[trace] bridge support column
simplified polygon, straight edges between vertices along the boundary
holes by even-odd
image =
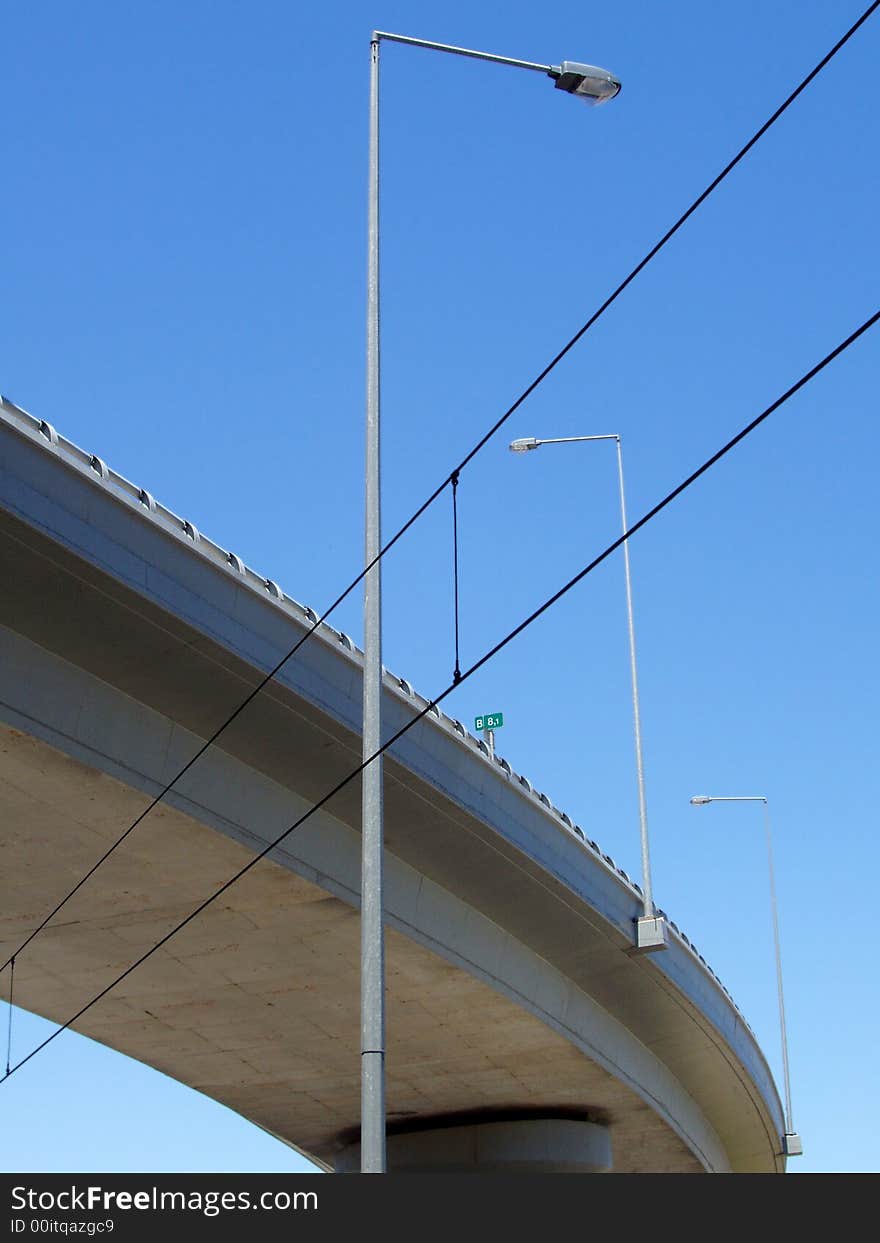
[[[562,1119],[552,1117],[445,1124],[435,1122],[390,1133],[387,1138],[387,1164],[389,1173],[499,1173],[607,1173],[612,1167],[610,1133],[606,1126],[582,1120]],[[344,1149],[336,1159],[335,1172],[356,1173],[360,1167],[360,1143],[355,1143]]]

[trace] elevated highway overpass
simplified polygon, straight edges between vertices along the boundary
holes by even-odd
[[[391,1168],[503,1168],[686,1172],[782,1172],[783,1111],[768,1065],[749,1027],[712,971],[673,923],[665,952],[631,954],[640,890],[582,830],[457,723],[434,709],[386,755],[387,1081]],[[45,423],[4,400],[0,413],[0,792],[4,859],[0,946],[5,960],[316,618],[313,613]],[[77,1022],[74,1028],[228,1105],[329,1169],[354,1166],[359,1114],[359,962],[360,784],[357,779]],[[360,763],[361,654],[348,637],[325,623],[16,961],[16,1001],[62,1023]],[[385,730],[390,734],[425,707],[426,700],[389,671],[385,679]]]

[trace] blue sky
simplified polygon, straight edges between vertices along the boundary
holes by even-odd
[[[587,110],[535,75],[394,45],[383,47],[383,515],[386,536],[400,525],[867,6],[847,0],[580,3],[327,3],[303,14],[275,0],[71,6],[50,0],[6,14],[1,391],[124,474],[320,612],[358,572],[362,546],[363,360],[368,42],[373,26],[538,61],[584,60],[609,67],[624,83],[619,99]],[[877,1170],[876,967],[863,887],[877,874],[875,712],[877,696],[876,385],[879,342],[876,328],[631,542],[655,898],[693,940],[743,1008],[781,1080],[767,875],[759,807],[689,807],[692,793],[768,795],[776,848],[795,1123],[806,1149],[793,1171]],[[877,309],[878,117],[872,88],[880,49],[880,16],[873,18],[463,474],[460,487],[462,663],[467,666],[618,534],[613,445],[558,447],[514,458],[509,439],[616,432],[622,435],[630,518],[635,519]],[[477,711],[504,711],[497,748],[636,877],[639,857],[622,567],[614,557],[443,705],[469,724]],[[211,1102],[83,1039],[67,1034],[4,1085],[0,1167],[11,1170],[277,1170],[309,1168],[295,1154]],[[444,497],[386,560],[385,663],[429,696],[446,687],[452,671],[450,512]],[[49,1027],[16,1013],[16,1053],[24,1053]],[[340,607],[334,622],[361,642],[358,595]]]

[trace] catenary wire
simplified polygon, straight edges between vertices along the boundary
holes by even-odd
[[[14,998],[14,982],[15,956],[10,961],[10,982],[9,989],[7,1047],[6,1071],[7,1077],[10,1072],[12,1041],[13,1004]]]
[[[798,97],[810,83],[844,46],[880,5],[880,0],[874,0],[869,6],[833,47],[815,66],[785,100],[660,239],[557,354],[545,368],[504,413],[458,465],[457,470],[462,470],[554,369],[669,241]]]
[[[350,593],[381,558],[406,533],[427,505],[408,521],[337,598],[323,616],[317,618],[295,644],[256,685],[184,765],[153,798],[147,806],[32,931],[0,968],[1,973],[43,929],[126,839],[265,687],[323,623],[326,618]],[[445,489],[450,477],[431,499],[433,501]]]
[[[5,1074],[2,1083],[38,1054],[163,946],[319,810],[451,694],[609,557],[626,541],[655,517],[833,361],[852,345],[880,319],[878,310],[756,417],[590,562],[481,657],[390,737],[385,743],[340,781],[304,814],[250,860],[125,970]]]
[[[457,470],[452,477],[453,540],[453,574],[454,596],[454,639],[455,661],[453,675],[453,679],[456,683],[461,679],[460,662],[459,588],[459,551],[457,493],[459,477]]]
[[[880,0],[874,0],[865,11],[686,210],[539,374],[496,421],[460,462],[445,478],[311,627],[262,679],[184,766],[175,774],[144,810],[44,918],[0,967],[0,972],[9,966],[13,956],[20,954],[126,839],[227,728],[278,673],[315,631],[363,580],[366,575],[403,536],[539,386],[696,211],[880,5]]]

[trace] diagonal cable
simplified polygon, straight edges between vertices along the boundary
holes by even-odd
[[[355,768],[297,820],[248,862],[156,943],[11,1069],[0,1083],[21,1068],[82,1016],[278,846],[393,745],[464,682],[480,669],[601,564],[626,541],[654,518],[826,367],[852,345],[880,319],[878,310],[764,410],[590,562],[481,657],[395,733],[375,752]]]
[[[844,46],[880,5],[880,0],[874,0],[855,22],[703,191],[557,354],[545,368],[504,413],[459,464],[456,470],[461,471],[544,380],[671,239],[784,113],[821,71]]]
[[[11,1053],[12,1045],[13,1009],[14,993],[14,980],[15,958],[14,955],[10,961],[10,983],[9,988],[7,1045],[6,1076],[10,1074]]]
[[[0,968],[1,973],[43,929],[138,826],[265,687],[311,636],[324,620],[350,593],[362,580],[369,571],[406,532],[428,505],[408,521],[337,598],[323,616],[316,619],[305,633],[278,661],[184,765],[153,798],[147,806],[31,932]],[[432,497],[432,501],[441,494],[450,480],[446,480]]]
[[[13,953],[18,955],[32,941],[197,761],[319,627],[362,581],[369,572],[413,525],[565,357],[705,201],[874,12],[880,5],[880,0],[874,0],[864,12],[677,220],[549,363],[497,420],[455,468],[427,498],[336,599],[325,612],[224,721],[137,818],[31,932]],[[0,972],[9,966],[13,954],[0,967]]]
[[[453,575],[454,597],[454,638],[455,660],[453,676],[454,684],[461,680],[460,660],[459,588],[459,549],[458,526],[457,493],[459,476],[457,471],[452,474],[453,541]]]

